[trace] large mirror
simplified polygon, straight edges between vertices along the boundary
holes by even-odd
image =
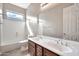
[[[59,38],[63,38],[68,40],[79,41],[79,4],[73,3],[58,3],[60,4],[56,3],[52,3],[52,4],[47,3],[43,5],[42,3],[43,6],[41,6],[41,13],[39,15],[39,24],[41,27],[40,26],[41,30],[38,31],[43,33],[42,34],[42,35],[54,37]]]

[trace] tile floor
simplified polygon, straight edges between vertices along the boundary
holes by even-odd
[[[30,53],[29,55],[28,50],[24,51],[21,51],[18,47],[18,49],[13,50],[2,54],[1,56],[30,56]]]

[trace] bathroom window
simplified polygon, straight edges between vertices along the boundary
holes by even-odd
[[[23,21],[24,19],[24,18],[23,14],[22,14],[15,12],[11,11],[7,11],[6,13],[7,17],[7,19],[12,20],[19,21]]]

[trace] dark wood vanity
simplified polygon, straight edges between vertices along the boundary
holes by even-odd
[[[28,53],[29,51],[30,55],[35,56],[36,54],[36,47],[35,49],[36,45],[34,42],[33,42],[29,40],[28,43]]]
[[[59,56],[59,55],[43,47],[34,42],[30,40],[28,42],[28,53],[29,51],[30,55],[35,56]]]

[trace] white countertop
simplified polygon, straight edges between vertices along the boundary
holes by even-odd
[[[44,48],[48,48],[47,49],[54,52],[59,55],[64,56],[79,56],[79,42],[78,42],[67,40],[56,38],[44,36],[40,37],[38,37],[30,38],[28,39],[44,47]],[[62,42],[64,44],[59,43]],[[62,40],[59,42],[57,41]]]

